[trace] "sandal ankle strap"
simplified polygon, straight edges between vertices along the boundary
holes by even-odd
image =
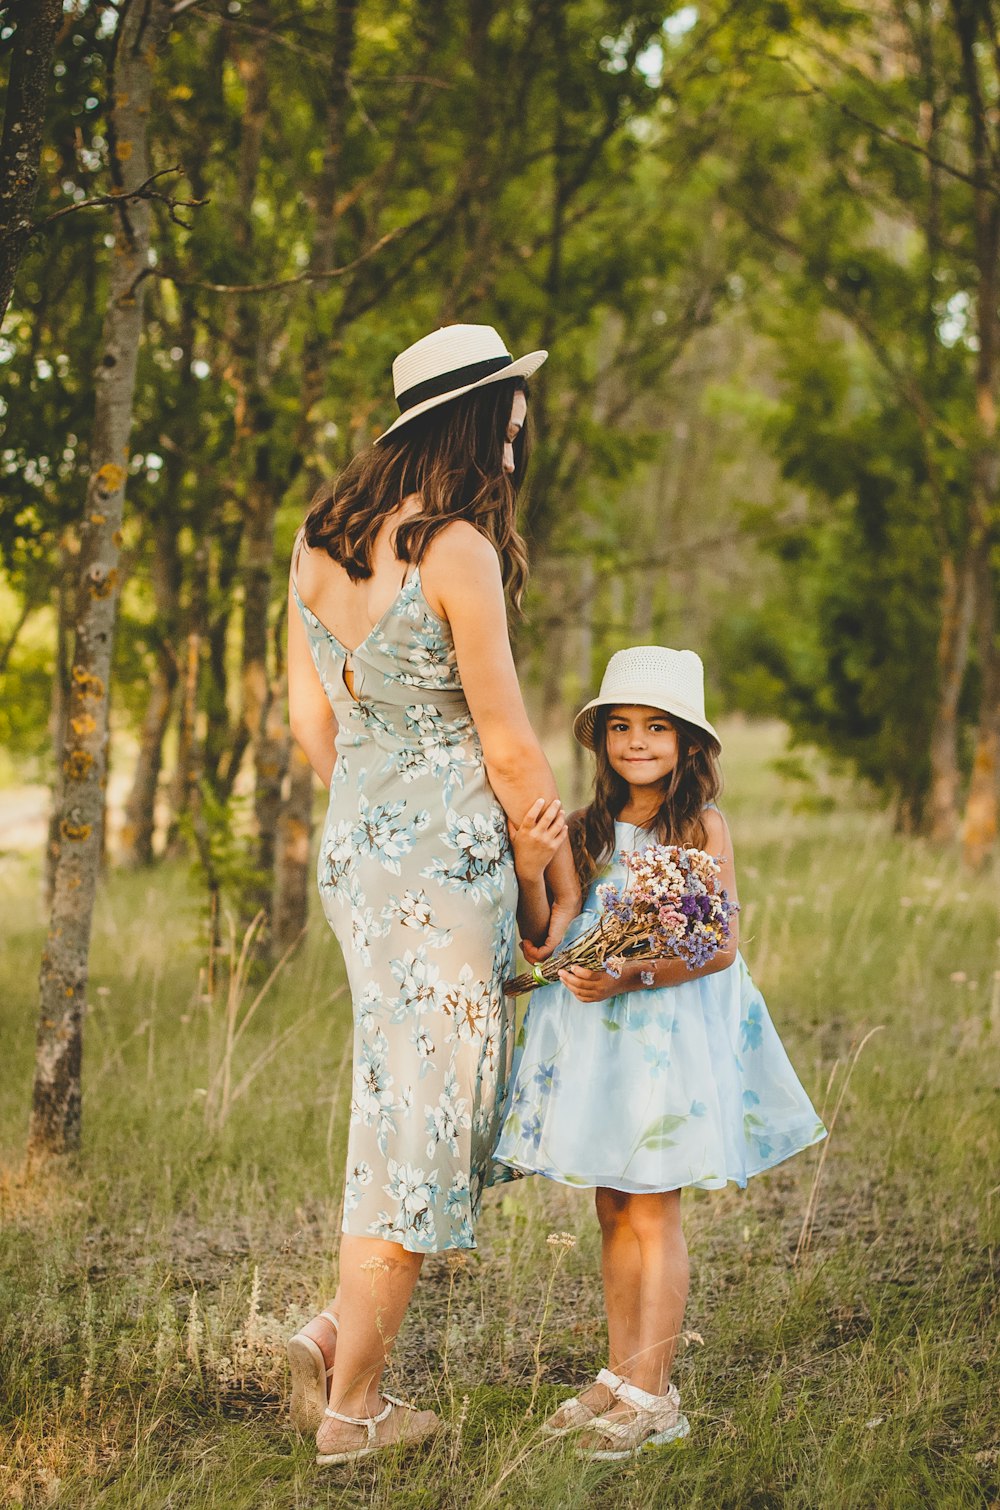
[[[339,1331],[339,1322],[337,1317],[327,1310],[322,1310],[317,1314],[330,1322],[333,1326],[335,1331]]]
[[[602,1367],[596,1377],[595,1383],[603,1384],[606,1387],[613,1393],[617,1395],[625,1381],[608,1367]]]
[[[620,1398],[637,1410],[646,1412],[662,1410],[679,1404],[679,1395],[675,1385],[670,1385],[665,1395],[656,1395],[622,1380],[620,1388],[617,1392]]]
[[[325,1408],[324,1414],[328,1417],[350,1425],[367,1428],[369,1443],[374,1441],[377,1426],[386,1420],[398,1403],[390,1397],[384,1396],[386,1403],[383,1409],[375,1416],[353,1417],[336,1411],[329,1407]]]

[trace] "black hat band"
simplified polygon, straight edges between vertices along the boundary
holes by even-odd
[[[471,385],[513,364],[513,357],[506,352],[504,355],[479,361],[436,376],[413,386],[397,396],[397,403],[401,414],[428,399],[439,397],[454,390]]]

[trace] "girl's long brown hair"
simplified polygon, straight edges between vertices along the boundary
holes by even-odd
[[[492,541],[499,555],[505,588],[515,607],[520,605],[528,570],[526,549],[516,526],[516,498],[526,470],[528,457],[527,420],[514,441],[515,470],[512,478],[503,471],[503,452],[515,392],[527,390],[522,378],[491,383],[425,413],[355,456],[336,479],[320,488],[313,500],[303,528],[306,545],[325,550],[356,581],[371,577],[374,542],[385,519],[408,495],[420,494],[423,510],[400,526],[395,535],[395,552],[401,560],[419,565],[436,533],[456,519],[465,519]]]
[[[708,838],[701,812],[721,791],[722,783],[717,751],[709,736],[679,718],[668,716],[678,738],[678,760],[664,791],[663,799],[650,827],[658,843],[703,847]],[[629,784],[611,766],[607,753],[606,728],[611,708],[598,708],[595,721],[594,744],[596,759],[595,791],[592,803],[569,821],[570,839],[581,887],[586,891],[600,866],[611,860],[615,851],[615,822],[629,798]]]

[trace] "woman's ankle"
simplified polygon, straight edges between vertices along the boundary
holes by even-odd
[[[331,1396],[330,1409],[334,1410],[340,1415],[361,1419],[376,1416],[383,1407],[383,1401],[378,1386],[372,1383],[367,1390],[359,1389],[349,1391],[337,1404]]]

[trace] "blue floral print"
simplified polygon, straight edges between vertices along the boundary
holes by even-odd
[[[748,1178],[824,1137],[826,1132],[794,1072],[741,955],[729,968],[673,986],[614,996],[598,1007],[578,1001],[558,982],[533,993],[515,1053],[514,1088],[496,1156],[523,1173],[537,1172],[565,1184],[608,1187],[630,1192],[666,1191],[686,1186],[718,1188],[731,1181],[745,1187]],[[593,924],[599,911],[595,880],[582,913],[566,933],[567,944]],[[633,826],[618,825],[618,849],[635,847]],[[625,881],[625,868],[618,859],[598,880]]]
[[[514,965],[516,887],[505,819],[488,783],[482,751],[461,685],[450,629],[427,605],[417,567],[362,645],[350,653],[355,698],[343,680],[347,649],[295,594],[315,665],[337,718],[337,759],[319,855],[318,880],[324,910],[344,953],[354,1004],[354,1063],[342,1230],[357,1235],[382,1237],[417,1253],[475,1247],[475,1222],[484,1186],[512,1175],[492,1157],[508,1096],[513,1048],[513,1005],[501,990]]]

